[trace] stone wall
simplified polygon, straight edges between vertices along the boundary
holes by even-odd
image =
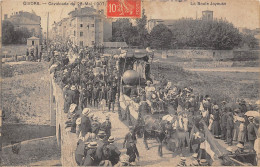
[[[64,103],[63,92],[61,88],[52,80],[53,91],[53,95],[55,99],[56,107],[55,105],[56,111],[56,136],[59,147],[60,145],[61,151],[61,162],[62,166],[77,166],[75,159],[75,155],[74,152],[76,148],[77,144],[77,137],[75,133],[71,133],[68,129],[70,128],[65,129],[66,124],[65,123],[67,119],[67,115],[68,114],[64,113],[63,107]]]

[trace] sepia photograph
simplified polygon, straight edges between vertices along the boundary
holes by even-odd
[[[254,0],[0,0],[1,7],[0,44],[1,52],[0,107],[0,166],[162,166],[259,166],[260,152],[260,103],[259,94],[260,60],[260,0]]]

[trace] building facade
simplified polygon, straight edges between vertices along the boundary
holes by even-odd
[[[207,10],[203,11],[202,12],[202,20],[211,21],[213,20],[213,11]]]
[[[11,15],[9,19],[8,16],[9,15],[4,15],[4,20],[10,21],[14,26],[15,29],[23,28],[27,28],[32,34],[34,36],[41,38],[42,33],[41,22],[41,17],[36,15],[35,13],[32,13],[21,11],[17,12],[16,12]]]
[[[68,13],[69,17],[63,19],[59,22],[53,24],[52,30],[52,34],[57,35],[64,40],[70,40],[76,45],[82,46],[86,46],[103,45],[104,42],[108,42],[109,40],[112,36],[112,21],[106,19],[104,14],[102,10],[97,10],[93,8],[89,7],[80,8],[80,7]]]

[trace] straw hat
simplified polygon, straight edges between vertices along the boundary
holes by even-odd
[[[72,85],[71,88],[71,90],[76,90],[76,86],[74,85]]]
[[[90,108],[84,108],[82,112],[82,114],[86,116],[89,115],[90,111],[91,113]]]
[[[214,105],[213,108],[213,110],[218,110],[219,108],[219,106],[218,105]]]
[[[105,136],[107,134],[103,131],[99,131],[98,134],[98,136]]]
[[[76,104],[72,103],[70,106],[69,112],[72,113],[76,110],[74,109],[78,106]]]
[[[184,161],[182,162],[186,161],[186,157],[181,157],[181,161]]]
[[[113,143],[115,141],[114,137],[110,136],[108,140],[109,143]]]
[[[244,148],[243,144],[239,143],[236,145],[238,148]]]
[[[208,163],[206,159],[201,159],[200,161],[200,165],[204,166],[208,165]]]
[[[97,142],[91,142],[88,144],[88,148],[97,148],[98,145]]]

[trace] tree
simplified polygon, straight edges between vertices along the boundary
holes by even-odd
[[[142,13],[142,17],[140,19],[136,19],[138,33],[139,41],[140,39],[140,44],[142,47],[146,47],[147,46],[148,36],[149,35],[147,30],[146,28],[147,20],[147,16],[145,15],[145,11],[143,8]]]
[[[160,24],[156,26],[152,29],[152,30],[150,34],[150,44],[152,48],[159,49],[169,49],[171,47],[172,33],[170,29],[165,25],[164,24]]]
[[[2,40],[3,44],[11,44],[13,42],[14,36],[14,25],[9,21],[4,20],[3,22],[2,29]]]
[[[27,28],[23,27],[19,28],[15,30],[14,27],[14,25],[9,21],[4,20],[3,22],[2,29],[3,27],[2,35],[3,33],[2,41],[3,39],[3,44],[26,44],[27,38],[31,37],[32,33]]]
[[[129,19],[118,19],[114,24],[113,22],[112,33],[112,41],[115,42],[125,42],[129,45],[135,45],[133,46],[139,45],[139,41],[140,41],[138,37],[138,32],[137,27],[133,26]]]
[[[242,34],[242,39],[240,45],[241,46],[247,45],[248,47],[252,49],[257,47],[258,43],[256,38],[251,34]]]
[[[182,48],[189,47],[200,47],[204,48],[225,49],[232,49],[237,46],[238,46],[241,40],[241,36],[239,33],[238,29],[236,29],[233,25],[233,24],[226,22],[222,20],[217,20],[207,21],[201,20],[185,19],[181,19],[177,21],[171,26],[171,29],[173,33],[173,41],[172,39],[173,46]]]

